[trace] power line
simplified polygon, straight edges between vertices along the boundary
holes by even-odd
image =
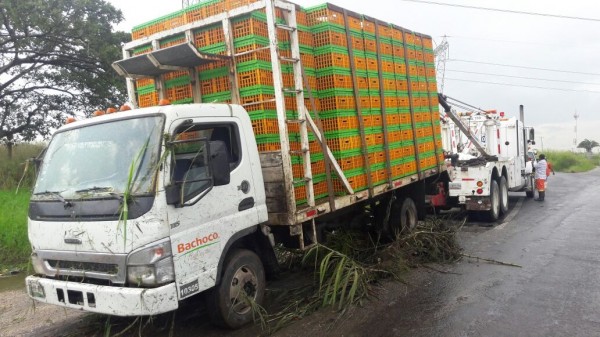
[[[600,91],[586,90],[571,89],[559,88],[545,87],[537,86],[519,85],[508,83],[490,82],[464,79],[446,78],[447,80],[467,82],[474,83],[480,83],[485,84],[500,85],[514,87],[521,87],[541,89],[549,90],[553,90],[573,92],[581,92],[596,93],[600,94]]]
[[[531,77],[517,76],[500,74],[490,73],[474,72],[470,71],[454,70],[445,70],[448,72],[455,72],[471,74],[483,75],[487,75],[503,77],[523,79],[533,80],[537,80],[554,82],[571,83],[575,84],[596,85],[600,85],[600,83],[581,82],[575,81],[561,80],[542,78]]]
[[[564,73],[579,74],[595,76],[600,76],[600,73],[594,73],[582,72],[567,70],[543,68],[516,65],[512,65],[496,63],[469,60],[453,59],[449,59],[448,61],[460,62],[480,64],[497,66],[517,68],[526,69],[538,70]],[[404,0],[402,1],[408,1]]]
[[[548,17],[564,19],[580,20],[587,21],[600,22],[600,19],[594,18],[572,16],[544,13],[512,10],[482,7],[465,5],[444,3],[431,1],[419,0],[403,0],[401,1],[420,3],[437,5],[454,7],[472,9],[491,11],[507,13],[528,15]]]

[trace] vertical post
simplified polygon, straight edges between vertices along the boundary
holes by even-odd
[[[285,189],[287,198],[286,202],[288,211],[288,225],[295,224],[296,203],[293,182],[293,176],[290,153],[290,147],[286,119],[286,114],[281,65],[279,61],[278,44],[276,28],[276,20],[273,0],[264,0],[270,45],[270,52],[274,83],[274,88],[281,148],[281,155],[283,166],[284,189]]]
[[[231,21],[229,17],[226,17],[222,22],[223,29],[226,48],[227,48],[227,54],[231,57],[229,67],[229,74],[231,89],[231,99],[233,104],[240,104],[241,99],[240,98],[236,59],[235,58],[235,49],[233,36],[232,31]]]
[[[126,77],[126,87],[128,95],[130,99],[130,103],[133,105],[132,108],[138,108],[139,104],[138,105],[137,97],[135,89],[134,80],[130,77]],[[123,59],[126,59],[131,57],[131,53],[129,50],[123,49]]]
[[[198,71],[196,67],[193,67],[188,70],[192,87],[193,95],[193,103],[202,103],[202,95],[200,83],[199,75]],[[193,44],[194,39],[193,34],[191,30],[187,30],[185,33],[186,39],[189,42]]]
[[[159,100],[167,98],[163,77],[160,75],[154,77],[155,86],[159,96]],[[160,44],[158,40],[153,40],[152,43],[152,50],[156,51],[160,49]]]

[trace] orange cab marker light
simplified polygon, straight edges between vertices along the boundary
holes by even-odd
[[[69,117],[66,119],[66,123],[64,124],[68,124],[76,121],[77,120],[73,117]]]
[[[159,102],[159,106],[171,105],[171,104],[170,100],[166,99],[161,99]]]
[[[131,107],[127,105],[122,105],[119,110],[120,111],[126,111],[131,110]]]
[[[107,114],[111,114],[116,112],[117,110],[115,108],[111,107],[109,108],[107,108],[106,113]]]
[[[98,110],[94,111],[92,115],[95,117],[100,116],[105,114],[105,112],[101,110]]]

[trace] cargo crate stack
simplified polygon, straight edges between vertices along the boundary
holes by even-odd
[[[328,146],[355,192],[416,174],[420,171],[436,167],[443,162],[434,62],[431,38],[330,4],[306,8],[295,5],[301,64],[303,69],[305,106],[322,130]],[[263,9],[231,18],[231,32],[233,37],[235,70],[240,102],[249,113],[260,152],[281,151],[273,69],[271,55],[266,14]],[[133,28],[132,39],[138,39],[254,3],[258,0],[214,0],[201,3]],[[306,202],[307,192],[298,119],[298,110],[295,93],[285,93],[285,105],[295,197],[298,206]],[[202,103],[228,103],[232,102],[231,65],[226,60],[197,67]],[[309,129],[308,135],[313,187],[315,201],[329,196],[324,154],[315,136]],[[228,55],[223,25],[219,23],[193,29],[193,44],[200,52]],[[192,80],[187,70],[162,74],[167,97],[173,104],[194,102]],[[152,79],[138,79],[136,85],[139,107],[158,105],[157,89]],[[291,58],[290,32],[277,27],[277,35],[280,57]],[[294,88],[294,73],[292,63],[281,62],[283,88]],[[161,39],[158,47],[163,48],[186,42],[185,33]],[[332,175],[335,195],[347,194],[340,179]],[[132,51],[133,56],[153,51],[150,43]],[[286,24],[280,9],[276,9],[277,22]]]

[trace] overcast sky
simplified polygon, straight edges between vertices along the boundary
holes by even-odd
[[[536,127],[538,147],[546,149],[572,149],[575,136],[575,111],[580,115],[578,122],[578,142],[586,138],[600,141],[600,1],[590,0],[557,1],[553,0],[458,0],[433,0],[438,3],[577,17],[573,19],[510,13],[413,2],[404,0],[334,0],[333,3],[353,11],[368,15],[433,37],[435,43],[440,43],[444,35],[448,35],[450,58],[446,65],[444,94],[485,109],[495,109],[511,116],[518,116],[519,104],[525,105],[526,124]],[[126,20],[117,28],[128,31],[134,26],[181,9],[181,0],[108,0],[123,12]],[[296,0],[301,6],[311,6],[324,3],[316,0]],[[481,62],[508,65],[512,67],[485,64]]]

